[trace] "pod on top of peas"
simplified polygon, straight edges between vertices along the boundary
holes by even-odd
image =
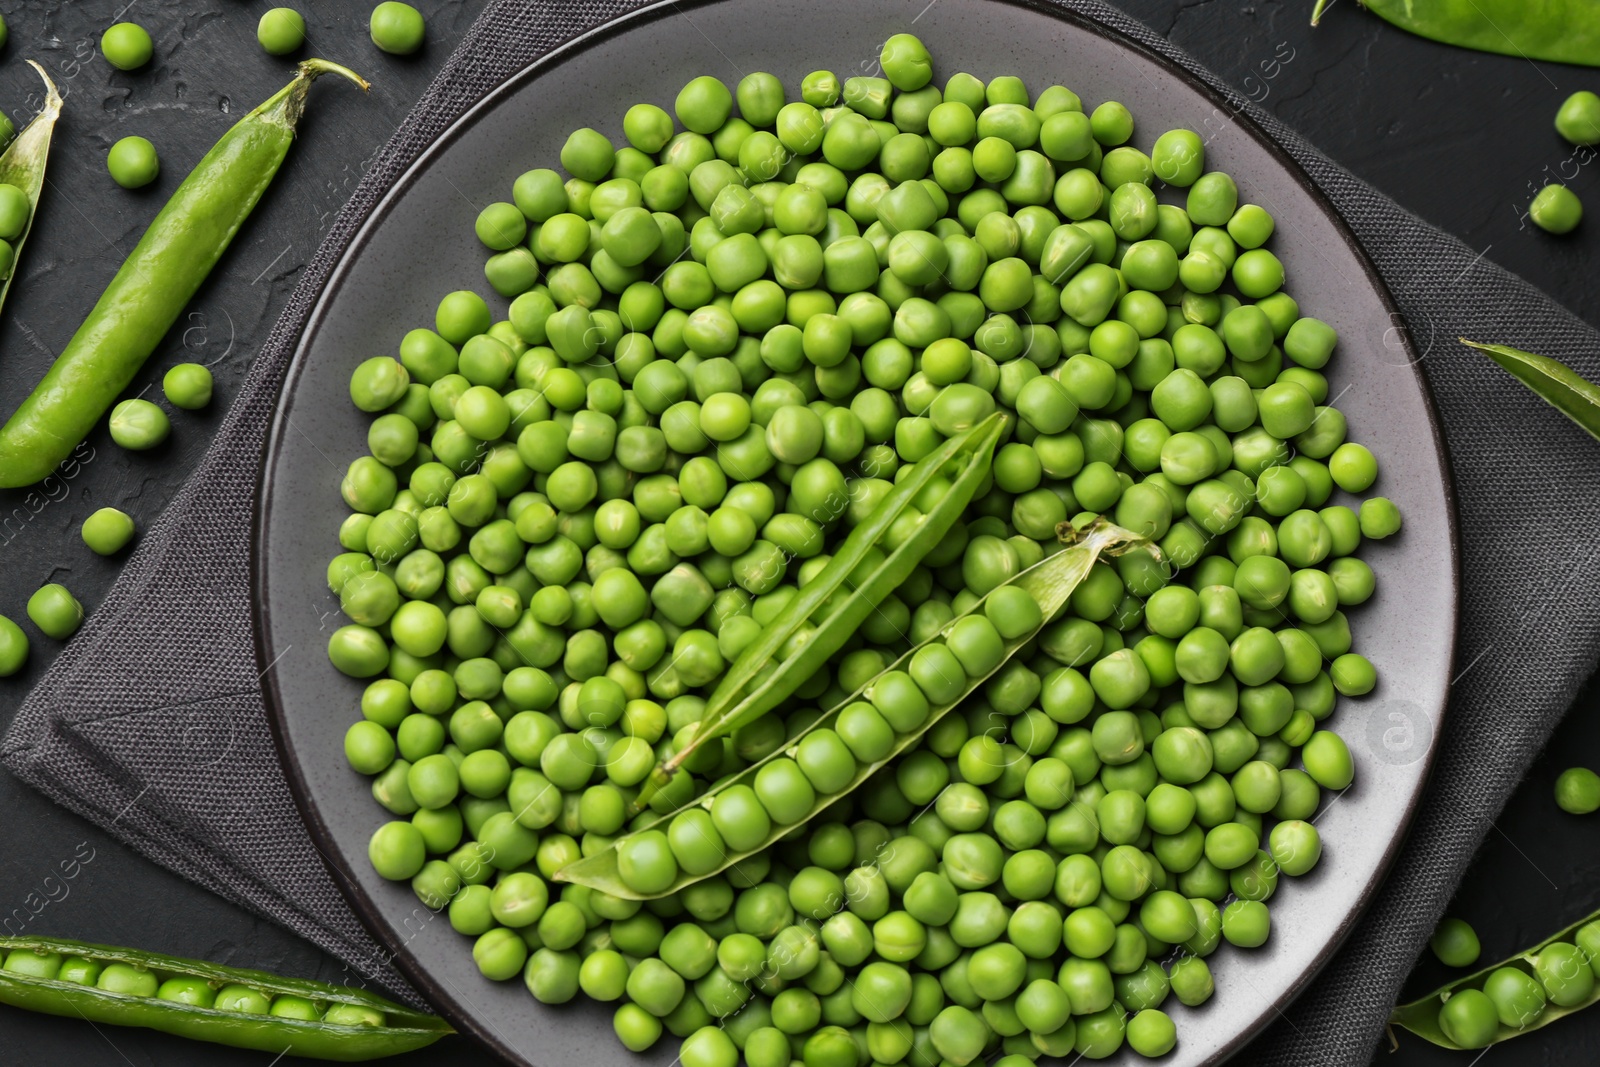
[[[920,40],[898,33],[884,44],[880,76],[690,78],[675,96],[594,117],[475,218],[490,296],[457,289],[386,354],[352,368],[351,402],[371,416],[367,453],[350,463],[329,587],[350,620],[328,642],[334,666],[366,684],[345,752],[389,816],[370,840],[374,867],[447,915],[488,979],[520,978],[538,1001],[608,1000],[622,1044],[641,1051],[671,1032],[687,1067],[972,1063],[985,1056],[1164,1055],[1181,1039],[1164,1003],[1202,1004],[1215,989],[1207,958],[1223,940],[1248,949],[1272,939],[1271,897],[1322,857],[1314,815],[1360,768],[1330,721],[1338,703],[1382,684],[1352,637],[1354,612],[1380,585],[1360,549],[1401,529],[1380,471],[1328,398],[1336,329],[1303,313],[1272,243],[1277,222],[1188,130],[1145,131],[1127,107],[1013,77],[938,70]],[[998,411],[1005,425],[985,480],[950,533],[904,566],[869,618],[842,635],[825,599],[775,659],[822,637],[844,641],[822,670],[786,681],[776,708],[696,746],[717,683],[924,458]],[[1095,563],[1058,618],[1031,617],[1009,582],[1062,548],[1056,530],[1099,513],[1159,545]],[[960,476],[953,462],[898,512],[863,568],[876,573]],[[625,895],[562,882],[559,871],[615,846]],[[640,812],[641,786],[676,753],[688,755]],[[865,768],[864,781],[813,818],[817,806]],[[902,672],[888,665],[930,637]]]

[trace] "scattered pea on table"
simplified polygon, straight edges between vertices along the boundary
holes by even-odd
[[[1600,776],[1588,768],[1574,767],[1562,772],[1557,779],[1554,790],[1557,805],[1565,812],[1577,815],[1585,815],[1600,810]]]
[[[269,55],[280,56],[289,55],[302,47],[306,39],[306,26],[304,18],[296,9],[285,7],[276,7],[265,11],[258,22],[257,31],[258,42]]]
[[[84,614],[83,608],[69,590],[57,583],[50,583],[43,586],[30,597],[27,606],[28,617],[47,635],[58,640],[65,640],[75,632],[83,620]]]
[[[1562,235],[1569,233],[1579,225],[1583,216],[1582,203],[1571,189],[1559,183],[1552,183],[1547,185],[1536,194],[1528,209],[1529,218],[1540,228],[1551,234]]]
[[[152,402],[137,398],[121,401],[113,410],[109,422],[110,433],[114,442],[124,448],[135,451],[151,449],[165,441],[170,431],[170,421],[164,411]]]
[[[1555,120],[1555,127],[1560,136],[1574,145],[1589,146],[1600,144],[1600,95],[1588,90],[1582,90],[1574,93],[1565,100],[1558,111]]]
[[[109,27],[101,37],[101,50],[107,61],[119,70],[132,71],[145,66],[153,56],[153,43],[149,33],[139,24],[128,22],[122,22]]]
[[[212,398],[214,382],[210,370],[201,364],[183,363],[170,368],[163,377],[163,392],[170,403],[179,408],[187,410],[198,410],[207,406]]]
[[[30,645],[25,632],[12,620],[0,614],[0,677],[7,677],[16,673],[25,665]]]
[[[1464,920],[1453,917],[1445,917],[1439,924],[1430,940],[1430,947],[1436,957],[1447,966],[1465,968],[1476,962],[1481,951],[1479,939],[1473,927]]]
[[[135,523],[127,514],[115,508],[108,507],[97,510],[82,523],[81,536],[87,546],[96,553],[103,556],[113,555],[122,550],[133,538],[135,531]]]
[[[369,27],[371,39],[376,46],[387,53],[404,56],[414,54],[422,47],[425,35],[425,23],[423,17],[417,9],[398,0],[386,0],[374,8],[370,17]]]
[[[140,136],[128,136],[117,141],[108,154],[107,161],[108,171],[117,184],[126,189],[138,189],[150,184],[160,175],[160,165],[158,155],[154,146],[148,139]]]

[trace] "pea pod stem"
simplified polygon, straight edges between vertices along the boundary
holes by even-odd
[[[693,875],[680,872],[674,883],[657,893],[643,894],[629,887],[619,874],[617,842],[556,872],[556,879],[582,885],[620,897],[639,900],[669,895],[732,866],[796,831],[921,740],[925,733],[1009,662],[1013,655],[1037,636],[1037,628],[1004,643],[1004,656],[987,675],[971,679],[958,698],[934,709],[918,728],[897,734],[892,748],[879,760],[858,765],[855,775],[841,790],[817,797],[810,811],[799,821],[773,826],[766,838],[753,848],[727,854],[717,868]],[[1081,531],[1063,522],[1057,534],[1067,546],[997,587],[1016,586],[1025,589],[1041,608],[1041,628],[1054,620],[1098,560],[1149,542],[1144,537],[1105,521],[1099,519]],[[904,671],[918,650],[939,640],[962,618],[981,612],[993,590],[935,635],[916,645],[875,677],[765,757],[719,783],[715,789],[692,802],[708,810],[716,795],[737,784],[751,784],[762,767],[778,758],[793,758],[801,740],[817,729],[831,728],[844,708],[868,695],[877,679],[892,671]],[[663,829],[678,814],[670,812],[637,831]]]
[[[0,431],[0,487],[21,487],[42,480],[84,439],[116,398],[130,383],[211,272],[276,175],[291,146],[312,82],[325,73],[336,73],[367,89],[368,83],[349,69],[323,59],[302,61],[294,80],[235,124],[195,167],[159,212],[86,319],[36,387]]]
[[[1446,984],[1416,1000],[1396,1007],[1388,1020],[1389,1027],[1401,1027],[1438,1046],[1459,1050],[1465,1048],[1446,1036],[1438,1021],[1440,1009],[1452,995],[1466,989],[1480,989],[1490,974],[1503,967],[1513,967],[1535,977],[1534,964],[1542,950],[1555,943],[1572,943],[1580,928],[1600,920],[1600,910],[1558,931],[1532,947]],[[1519,1029],[1500,1024],[1492,1045],[1544,1027],[1566,1016],[1600,1002],[1600,982],[1593,991],[1582,1003],[1569,1006],[1548,1003],[1540,1017]]]
[[[754,643],[739,656],[709,700],[700,727],[687,745],[651,772],[633,808],[641,811],[700,746],[770,711],[826,663],[881,600],[895,588],[956,523],[988,471],[992,455],[1007,422],[1003,415],[994,414],[925,457],[886,495],[864,522],[854,529],[818,577],[804,586]],[[779,661],[780,652],[829,597],[848,582],[876,544],[923,490],[939,476],[950,460],[964,457],[966,464],[947,492],[908,537],[848,593],[844,602],[815,631],[804,647]]]
[[[52,138],[63,104],[56,87],[40,64],[30,59],[28,63],[38,72],[46,87],[46,98],[42,109],[16,137],[0,156],[0,183],[12,185],[22,190],[29,202],[29,215],[22,231],[12,242],[13,258],[11,268],[0,287],[0,307],[2,307],[20,265],[23,248],[34,222],[43,188]]]
[[[382,1013],[383,1026],[356,1025],[232,1011],[110,991],[93,986],[0,969],[0,1002],[41,1013],[84,1018],[91,1022],[140,1027],[228,1046],[342,1062],[370,1060],[424,1047],[453,1031],[442,1019],[411,1010],[366,991],[143,951],[54,938],[0,937],[0,950],[7,955],[19,950],[87,959],[100,964],[127,964],[153,972],[158,978],[191,977],[216,987],[237,983],[273,996],[294,996],[322,1004],[348,1005]]]
[[[1536,4],[1527,0],[1360,0],[1362,6],[1396,27],[1440,43],[1525,59],[1600,66],[1600,0],[1545,0]],[[1317,0],[1311,15],[1311,26],[1317,26],[1332,0]]]
[[[1503,345],[1482,343],[1461,338],[1461,343],[1482,352],[1539,396],[1590,434],[1600,440],[1600,387],[1586,380],[1559,361]]]

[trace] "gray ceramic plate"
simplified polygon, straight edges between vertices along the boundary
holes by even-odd
[[[688,77],[711,72],[732,84],[748,70],[771,70],[791,88],[816,67],[851,73],[870,65],[883,38],[914,23],[944,77],[959,67],[983,77],[1017,73],[1033,88],[1064,82],[1092,102],[1121,99],[1139,119],[1138,145],[1148,150],[1151,131],[1188,126],[1209,136],[1209,162],[1238,176],[1245,198],[1268,206],[1281,222],[1274,244],[1304,310],[1334,324],[1344,339],[1331,372],[1333,391],[1354,432],[1383,459],[1382,489],[1405,509],[1406,532],[1366,554],[1380,578],[1377,598],[1354,613],[1360,649],[1374,660],[1384,682],[1364,701],[1342,701],[1335,723],[1356,755],[1358,783],[1319,816],[1327,856],[1312,876],[1285,883],[1272,905],[1275,933],[1264,949],[1244,954],[1224,948],[1213,958],[1218,996],[1199,1011],[1174,1008],[1182,1037],[1172,1065],[1219,1063],[1279,1014],[1353,927],[1398,847],[1427,773],[1446,693],[1455,618],[1455,575],[1449,481],[1424,384],[1397,338],[1395,309],[1347,230],[1294,164],[1183,73],[1123,41],[1058,14],[994,0],[725,0],[652,8],[581,38],[536,64],[488,97],[443,137],[395,187],[354,242],[317,307],[287,379],[264,471],[257,532],[259,648],[264,666],[290,645],[320,648],[339,616],[322,578],[344,511],[337,488],[345,464],[363,451],[366,420],[349,407],[346,386],[352,367],[374,353],[393,352],[406,329],[426,323],[444,291],[482,286],[483,251],[471,234],[478,208],[507,195],[514,177],[530,167],[552,165],[568,130],[594,125],[620,143],[620,115],[636,100],[669,104]],[[318,660],[295,659],[295,671],[267,670],[266,679],[284,759],[314,837],[372,931],[440,1010],[514,1063],[573,1066],[624,1060],[610,1030],[610,1008],[583,1001],[554,1010],[533,1002],[520,982],[491,983],[476,973],[466,940],[420,906],[407,887],[375,877],[364,856],[368,835],[386,816],[342,758],[341,735],[355,716],[360,686]],[[677,1043],[667,1040],[647,1059],[667,1064]]]

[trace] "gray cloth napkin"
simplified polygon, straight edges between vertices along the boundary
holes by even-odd
[[[1485,360],[1454,343],[1458,336],[1498,340],[1565,360],[1590,377],[1600,377],[1600,334],[1529,285],[1377,193],[1141,23],[1097,0],[1058,0],[1060,6],[1100,23],[1191,71],[1269,133],[1308,172],[1353,228],[1401,306],[1442,417],[1456,476],[1464,585],[1456,681],[1431,783],[1405,848],[1369,912],[1330,965],[1244,1057],[1262,1065],[1342,1067],[1367,1060],[1397,992],[1487,829],[1592,668],[1600,645],[1600,580],[1590,534],[1600,523],[1600,448]],[[622,0],[540,3],[500,0],[486,10],[399,132],[374,162],[303,277],[198,472],[147,535],[113,590],[27,700],[0,746],[0,758],[19,777],[172,870],[296,932],[404,996],[410,990],[359,923],[296,815],[265,721],[249,608],[249,543],[242,518],[253,508],[263,438],[286,366],[312,303],[353,234],[397,175],[467,107],[546,50],[634,6]]]

